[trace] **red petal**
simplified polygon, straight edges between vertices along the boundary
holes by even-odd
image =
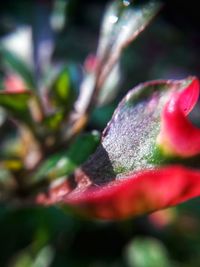
[[[172,166],[153,170],[146,170],[146,171],[134,174],[126,178],[115,181],[101,187],[90,187],[81,191],[80,189],[61,197],[60,202],[71,205],[78,210],[78,212],[89,216],[104,219],[123,219],[128,217],[135,216],[172,206],[176,205],[187,200],[200,195],[200,171],[196,171],[179,166]],[[44,205],[44,199],[40,198],[40,203]]]
[[[200,91],[199,87],[199,83],[198,79],[194,78],[193,79],[189,86],[184,90],[180,92],[175,92],[167,103],[163,111],[161,121],[161,131],[158,140],[158,142],[166,153],[173,154],[183,157],[188,157],[200,154],[200,129],[196,127],[189,121],[187,117],[188,113],[192,110],[196,103],[197,103]]]

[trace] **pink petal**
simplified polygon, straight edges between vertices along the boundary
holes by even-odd
[[[89,73],[91,73],[95,71],[98,64],[99,64],[98,59],[96,56],[97,55],[91,54],[89,54],[85,60],[84,65],[85,70]]]
[[[23,93],[27,91],[25,88],[26,88],[24,83],[22,79],[18,76],[14,74],[7,76],[4,81],[4,84],[5,88],[4,92],[11,93]]]
[[[199,95],[200,91],[199,86],[199,82],[197,78],[193,78],[189,86],[184,90],[180,92],[174,92],[170,99],[165,106],[161,118],[161,131],[158,140],[158,142],[165,152],[169,154],[176,155],[183,157],[187,157],[194,156],[200,153],[200,129],[196,127],[188,120],[187,116],[194,107],[198,100]]]

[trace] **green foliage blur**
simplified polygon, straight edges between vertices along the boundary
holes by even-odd
[[[195,199],[176,207],[161,211],[132,220],[117,222],[88,221],[58,207],[21,207],[17,204],[10,206],[6,203],[1,203],[0,208],[0,267],[139,267],[200,267],[200,199]],[[114,101],[93,111],[87,130],[89,131],[95,129],[102,131],[112,114],[121,97],[131,88],[140,82],[160,78],[182,78],[190,74],[198,76],[200,68],[198,27],[195,19],[197,15],[194,1],[193,5],[188,2],[189,8],[181,1],[167,1],[159,15],[139,38],[124,51],[121,61],[122,78],[119,92]],[[107,1],[83,1],[79,0],[31,1],[20,0],[22,1],[0,1],[0,36],[3,40],[20,25],[34,25],[37,34],[33,37],[37,40],[39,33],[49,39],[53,38],[56,44],[53,54],[55,62],[63,61],[75,64],[82,64],[88,54],[96,50],[100,24]],[[10,122],[1,128],[0,135],[0,148],[5,147],[4,139],[7,129],[11,131],[9,143],[12,147],[12,138],[13,124]],[[58,33],[56,37],[50,34],[44,20],[52,15],[52,22]],[[48,169],[51,177],[53,171],[49,166],[48,160],[33,179],[40,179],[40,174]],[[77,159],[71,163],[67,162],[64,167],[73,169]],[[92,145],[87,152],[83,146],[83,154],[91,153],[94,149]],[[4,72],[0,62],[0,74],[3,78]],[[69,152],[73,159],[74,155],[73,148]],[[60,94],[53,96],[55,103]],[[36,77],[40,71],[39,68],[35,73]],[[0,182],[3,175],[0,169]],[[4,112],[0,110],[0,118]],[[92,136],[85,136],[86,140]],[[179,8],[181,3],[183,8]]]

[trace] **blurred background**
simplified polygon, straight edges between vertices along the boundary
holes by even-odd
[[[0,266],[17,267],[102,267],[106,266],[117,267],[200,267],[200,199],[195,199],[177,207],[161,211],[135,219],[122,222],[87,221],[64,211],[58,207],[41,208],[37,207],[16,209],[5,203],[0,203]],[[89,54],[96,52],[101,22],[106,5],[109,1],[97,0],[84,1],[78,0],[34,0],[22,0],[16,1],[9,0],[0,2],[0,35],[1,43],[9,49],[19,55],[33,70],[35,78],[39,78],[42,72],[41,67],[44,63],[48,65],[50,60],[55,67],[62,62],[74,64],[80,69],[76,75],[77,83],[81,80],[81,67]],[[199,16],[198,1],[169,0],[164,2],[163,8],[157,16],[147,28],[123,53],[120,64],[121,80],[118,95],[111,103],[95,109],[92,114],[87,130],[96,129],[101,131],[109,120],[118,102],[128,90],[140,82],[154,79],[169,78],[183,78],[189,75],[199,75],[200,69],[200,53]],[[0,61],[0,82],[5,71]],[[5,134],[1,132],[1,137]]]

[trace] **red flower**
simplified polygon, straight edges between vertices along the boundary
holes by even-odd
[[[198,100],[199,94],[199,82],[197,79],[193,79],[190,85],[183,91],[179,92],[175,92],[171,97],[165,106],[161,118],[162,122],[161,127],[161,132],[158,138],[158,141],[161,145],[166,153],[175,154],[181,157],[187,157],[194,156],[200,153],[200,129],[194,126],[187,118],[187,116],[193,108]]]
[[[196,128],[188,119],[187,116],[197,102],[199,95],[199,82],[195,77],[190,77],[181,81],[154,81],[143,84],[130,91],[120,104],[114,114],[112,119],[104,131],[101,145],[90,159],[66,181],[58,186],[51,188],[47,194],[40,194],[37,198],[37,202],[41,204],[52,204],[57,203],[70,206],[80,213],[93,217],[104,219],[121,219],[146,213],[176,205],[187,200],[200,195],[200,129]]]

